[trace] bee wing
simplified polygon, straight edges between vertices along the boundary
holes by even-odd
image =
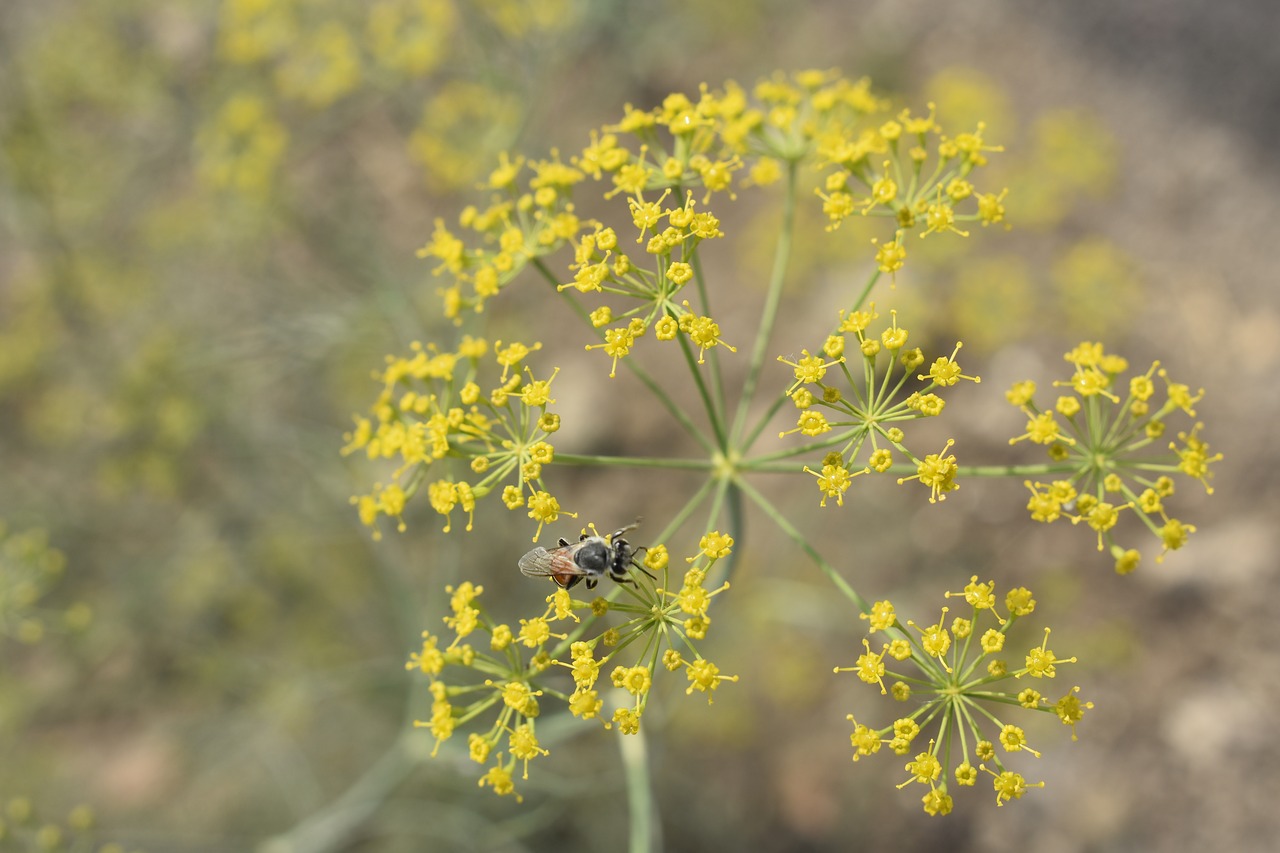
[[[642,519],[638,517],[635,521],[628,525],[613,532],[610,536],[610,542],[620,537],[624,534],[639,527]]]
[[[573,559],[574,546],[556,548],[550,550],[540,546],[534,548],[521,557],[518,563],[519,569],[527,577],[550,577],[557,579],[563,577],[584,577],[589,574],[576,564]]]

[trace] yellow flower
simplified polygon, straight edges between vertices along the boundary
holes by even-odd
[[[620,667],[615,669],[612,677],[614,685],[623,688],[633,695],[640,696],[649,692],[652,682],[652,677],[649,668],[645,666],[634,666],[636,667],[624,668]]]
[[[1076,662],[1076,658],[1063,659],[1057,658],[1053,651],[1047,648],[1047,643],[1050,631],[1046,627],[1044,639],[1039,647],[1034,647],[1027,653],[1025,673],[1037,678],[1053,678],[1056,674],[1056,663]]]
[[[713,663],[699,657],[692,662],[688,662],[686,672],[690,684],[686,691],[687,695],[691,694],[695,689],[707,694],[709,704],[712,700],[712,694],[723,680],[737,682],[738,676],[723,676],[719,674],[719,668]]]
[[[517,802],[522,802],[522,797],[516,793],[510,770],[500,765],[494,765],[479,781],[479,786],[483,788],[487,785],[492,788],[495,794],[502,796],[514,794]],[[499,753],[499,760],[502,754]]]
[[[699,316],[692,319],[687,330],[689,337],[699,348],[699,364],[703,363],[703,355],[707,349],[718,345],[726,348],[731,352],[736,352],[736,348],[726,343],[721,339],[719,326],[709,316]]]
[[[843,505],[843,494],[850,486],[854,475],[866,473],[868,469],[864,469],[852,475],[843,465],[833,465],[829,464],[823,466],[820,472],[815,472],[806,466],[803,470],[817,477],[817,484],[822,495],[820,506],[825,507],[828,498],[834,497],[839,505]]]
[[[662,544],[649,547],[645,554],[644,565],[650,570],[656,572],[661,571],[667,567],[669,560],[668,548]]]
[[[637,337],[630,327],[620,327],[606,330],[604,344],[586,345],[585,350],[602,349],[612,360],[610,378],[616,378],[616,367],[618,360],[628,355]]]
[[[428,632],[422,632],[423,642],[421,651],[411,654],[409,660],[406,664],[406,669],[417,669],[425,674],[432,675],[439,674],[444,664],[444,657],[437,647],[438,639]]]
[[[1156,557],[1157,562],[1161,562],[1168,551],[1180,549],[1185,544],[1190,534],[1196,531],[1196,527],[1182,522],[1176,519],[1170,518],[1158,532],[1164,546],[1160,555]]]
[[[997,806],[1002,805],[1006,802],[1021,798],[1029,787],[1044,787],[1044,782],[1029,784],[1021,774],[1011,771],[1003,771],[998,774],[983,767],[994,779],[994,789],[997,795]]]
[[[918,463],[917,474],[909,477],[899,479],[897,483],[902,484],[910,480],[919,480],[922,484],[930,487],[930,503],[945,499],[946,493],[959,487],[954,481],[958,468],[955,455],[943,456],[955,440],[948,439],[941,453],[928,455]]]
[[[839,364],[843,359],[838,357],[827,363],[819,356],[811,356],[807,350],[802,350],[802,356],[796,363],[779,356],[778,361],[793,367],[796,381],[788,388],[786,393],[790,394],[803,384],[815,384],[820,382],[825,375],[828,368]]]
[[[632,735],[638,733],[640,721],[640,713],[633,709],[623,708],[619,708],[614,711],[613,720],[618,726],[620,733],[627,735]]]
[[[687,263],[681,262],[677,262],[670,265],[667,270],[667,277],[676,284],[681,286],[688,282],[693,276],[693,268]]]
[[[875,260],[880,271],[893,275],[903,267],[907,256],[907,251],[899,238],[891,242],[880,244],[875,255]]]
[[[699,546],[703,555],[713,560],[720,559],[728,556],[734,543],[733,537],[713,531],[702,537]]]
[[[963,375],[955,357],[963,343],[958,342],[950,357],[939,357],[930,368],[928,376],[936,385],[947,387],[955,385],[961,379],[967,379],[977,383],[981,382],[980,377]],[[921,375],[916,378],[923,380],[925,376]]]
[[[893,626],[896,620],[895,608],[889,600],[882,600],[874,603],[869,614],[865,613],[859,614],[859,618],[869,620],[871,632],[886,630]]]
[[[806,409],[800,413],[796,428],[778,433],[780,438],[797,432],[810,436],[816,436],[832,430],[824,414],[816,409]]]
[[[1005,210],[1003,202],[1008,192],[1007,187],[998,194],[986,193],[977,195],[979,217],[984,227],[1004,220]]]
[[[544,525],[556,521],[562,511],[557,499],[545,491],[538,490],[528,497],[527,504],[529,510],[528,517],[539,522],[538,527],[532,540],[536,542]],[[576,517],[575,513],[566,513],[571,517]]]
[[[540,747],[530,724],[526,723],[515,728],[511,733],[509,741],[510,754],[518,760],[523,761],[524,769],[522,778],[528,780],[528,763],[530,759],[540,756],[548,755],[549,751]]]
[[[583,719],[591,719],[596,717],[604,704],[595,690],[580,688],[571,695],[569,702],[569,709],[573,716]]]

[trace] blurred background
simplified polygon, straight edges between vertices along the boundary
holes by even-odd
[[[962,463],[1033,459],[1005,444],[1024,424],[1002,397],[1012,380],[1063,376],[1062,353],[1084,339],[1100,339],[1139,369],[1158,357],[1176,380],[1209,391],[1197,408],[1205,439],[1224,452],[1210,499],[1183,485],[1177,514],[1200,528],[1184,550],[1118,578],[1085,531],[1032,525],[1019,481],[971,481],[937,507],[886,481],[852,489],[843,508],[818,515],[812,481],[762,481],[861,592],[926,618],[972,574],[1034,589],[1059,654],[1082,658],[1067,676],[1096,704],[1072,744],[1056,721],[1031,735],[1046,757],[1024,772],[1048,786],[1000,810],[986,789],[961,793],[949,818],[926,818],[892,755],[851,764],[846,713],[877,707],[857,678],[829,673],[856,660],[864,627],[811,567],[764,523],[749,523],[732,594],[718,599],[710,655],[741,678],[710,707],[672,691],[644,717],[665,849],[1074,851],[1268,849],[1280,827],[1271,796],[1280,785],[1279,749],[1268,728],[1280,700],[1274,371],[1280,366],[1275,210],[1280,193],[1280,48],[1269,0],[1110,3],[904,0],[874,2],[489,0],[209,0],[9,0],[0,19],[0,785],[1,849],[290,850],[619,850],[629,821],[616,737],[588,727],[537,762],[522,806],[477,790],[470,766],[403,747],[407,720],[429,715],[429,700],[403,667],[423,628],[438,630],[446,582],[482,580],[496,609],[525,614],[533,595],[514,569],[532,533],[497,506],[482,506],[472,537],[415,507],[407,531],[373,542],[347,501],[375,476],[362,460],[341,458],[342,434],[378,391],[369,374],[413,340],[447,337],[429,264],[414,257],[439,216],[452,224],[501,150],[576,152],[628,102],[647,109],[669,92],[831,66],[918,110],[932,99],[946,129],[987,121],[986,138],[1007,148],[988,168],[987,186],[1007,186],[1010,230],[921,243],[892,297],[929,353],[966,341],[962,364],[985,378],[947,407]],[[601,357],[550,343],[572,314],[530,287],[493,302],[489,335],[543,339],[564,370],[554,387],[576,452],[683,453],[624,373],[610,386]],[[773,353],[815,346],[835,307],[865,280],[872,252],[854,223],[827,235],[815,198],[802,211],[785,318]],[[720,319],[727,341],[749,342],[777,218],[777,198],[759,192],[736,205],[710,267],[744,294]],[[556,468],[551,483],[581,505],[657,520],[687,484],[677,477]],[[789,382],[781,364],[764,382]]]

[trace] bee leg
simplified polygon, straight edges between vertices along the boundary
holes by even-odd
[[[599,580],[595,578],[587,578],[586,581],[586,588],[590,590],[595,588]],[[579,579],[581,578],[575,578],[575,581]]]
[[[567,547],[572,543],[563,538],[559,538],[558,543],[559,547]]]
[[[610,577],[616,582],[620,584],[628,584],[636,586],[636,580],[628,574],[626,569],[618,571],[611,570]],[[641,566],[632,561],[631,566],[638,569],[650,578],[656,582],[657,578]]]
[[[637,568],[645,574],[652,580],[657,581],[656,576],[651,573],[642,565],[633,558],[632,561],[632,565]],[[647,552],[649,549],[645,546],[640,546],[634,549],[634,553],[637,554],[642,551]]]

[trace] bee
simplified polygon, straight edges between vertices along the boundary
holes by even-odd
[[[583,533],[579,541],[574,544],[560,537],[557,547],[549,549],[537,546],[521,557],[518,564],[523,575],[530,577],[549,577],[560,587],[568,590],[584,578],[588,589],[593,589],[605,575],[618,583],[632,582],[628,574],[633,566],[653,578],[634,558],[639,551],[645,551],[646,547],[634,548],[621,535],[639,526],[637,521],[616,531],[607,538]]]

